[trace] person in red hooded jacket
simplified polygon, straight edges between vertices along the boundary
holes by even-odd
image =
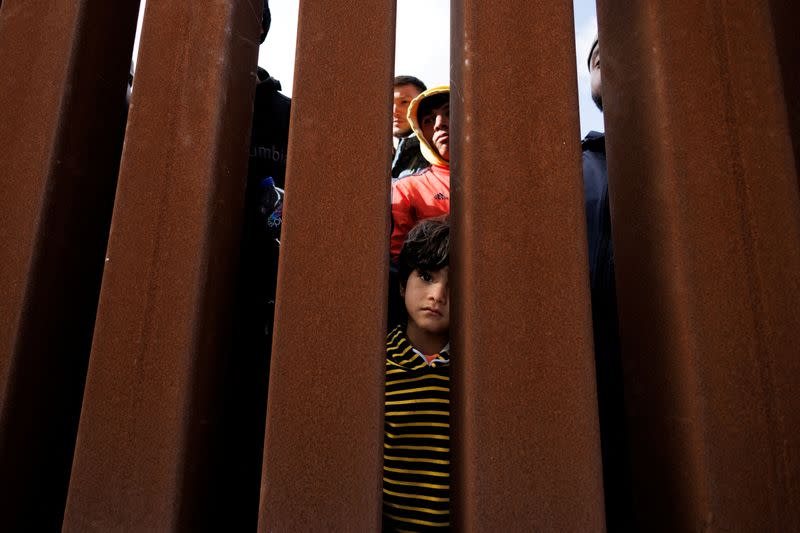
[[[450,214],[449,123],[449,87],[442,86],[426,90],[417,96],[409,105],[408,114],[409,123],[419,140],[422,154],[431,166],[423,171],[396,181],[392,186],[392,231],[390,247],[392,261],[396,263],[406,235],[421,220]]]

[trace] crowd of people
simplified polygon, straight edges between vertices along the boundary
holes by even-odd
[[[449,274],[450,148],[449,86],[429,88],[418,78],[404,75],[394,78],[392,123],[393,153],[390,177],[391,182],[390,301],[386,350],[383,511],[385,530],[447,529],[450,525],[449,496],[449,368],[451,363],[449,337]],[[269,356],[286,155],[290,100],[279,93],[280,84],[261,69],[256,93],[247,194],[235,336],[238,354],[259,362],[246,368],[247,373],[257,371],[252,379],[266,379]],[[589,265],[608,530],[624,529],[626,482],[627,478],[613,256],[604,134],[591,131],[582,141],[585,204],[588,234]],[[600,71],[600,46],[595,38],[587,59],[593,99],[602,112],[602,91]],[[264,1],[264,37],[269,27],[269,8]]]

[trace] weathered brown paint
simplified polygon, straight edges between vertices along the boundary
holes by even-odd
[[[800,361],[797,350],[800,345],[800,201],[768,3],[753,0],[664,3],[600,0],[598,7],[610,189],[634,489],[633,511],[641,531],[796,531],[800,529]]]
[[[241,0],[230,2],[147,2],[136,80],[113,218],[64,524],[64,531],[152,531],[195,530],[209,526],[214,511],[213,490],[225,490],[210,483],[213,438],[220,406],[216,405],[220,360],[230,308],[247,164],[247,152],[261,11],[258,0]]]
[[[299,33],[290,140],[274,341],[271,366],[259,531],[319,530],[326,531],[377,531],[380,527],[383,388],[388,264],[390,127],[391,80],[393,68],[395,5],[394,0],[354,0],[324,2],[305,0],[300,3]]]
[[[7,0],[0,11],[0,160],[0,174],[4,183],[0,207],[0,388],[0,514],[4,530],[52,530],[60,527],[90,346],[125,122],[125,86],[133,40],[138,2]]]
[[[588,287],[586,232],[582,198],[572,3],[509,0],[487,3],[455,0],[452,4],[453,27],[452,42],[453,227],[455,238],[452,262],[454,321],[453,411],[455,440],[454,513],[458,531],[603,531],[604,521],[600,452]]]

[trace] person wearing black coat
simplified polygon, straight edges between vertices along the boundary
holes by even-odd
[[[224,384],[221,419],[218,435],[217,457],[225,459],[222,464],[215,463],[214,501],[220,515],[220,522],[209,529],[249,530],[257,527],[260,480],[267,402],[277,272],[282,222],[282,200],[285,181],[291,100],[279,92],[281,84],[260,67],[256,79],[248,170],[247,176],[230,177],[244,181],[245,194],[235,298],[231,315],[231,341],[224,357],[221,380]],[[265,39],[271,20],[268,2],[264,0],[261,43]]]
[[[590,282],[599,416],[600,424],[607,529],[610,533],[630,530],[630,490],[623,382],[623,371],[619,335],[612,230],[610,210],[609,187],[604,134],[591,130],[581,143],[589,260]],[[602,112],[602,91],[600,72],[600,49],[596,37],[589,52],[588,65],[591,75],[592,98]]]

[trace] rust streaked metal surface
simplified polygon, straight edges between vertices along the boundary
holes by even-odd
[[[455,0],[452,5],[453,125],[453,209],[455,244],[451,270],[455,306],[453,407],[455,440],[454,511],[458,531],[603,531],[604,525],[603,495],[588,282],[585,219],[582,196],[572,3],[507,0],[489,3]]]
[[[0,13],[0,172],[4,191],[0,203],[0,397],[0,514],[5,530],[55,530],[61,523],[96,308],[125,123],[125,89],[139,0],[113,2],[81,1],[5,0]]]
[[[640,531],[800,531],[800,317],[800,203],[769,4],[755,0],[660,3],[645,1],[600,0],[598,8],[614,242],[634,481],[634,510]]]
[[[355,0],[335,1],[303,0],[300,5],[295,84],[293,99],[283,232],[269,391],[259,531],[379,531],[381,502],[383,392],[388,261],[391,84],[393,69],[395,6],[394,0]]]
[[[211,485],[210,457],[217,417],[218,370],[230,308],[244,190],[261,10],[259,0],[240,0],[229,2],[148,2],[126,142],[122,162],[64,523],[64,531],[152,531],[197,530],[210,526],[214,509],[212,491],[225,489]]]
[[[800,39],[797,35],[797,22],[800,18],[800,6],[797,2],[790,0],[771,0],[772,12],[776,45],[783,81],[784,93],[792,136],[796,172],[800,167],[800,67]]]

